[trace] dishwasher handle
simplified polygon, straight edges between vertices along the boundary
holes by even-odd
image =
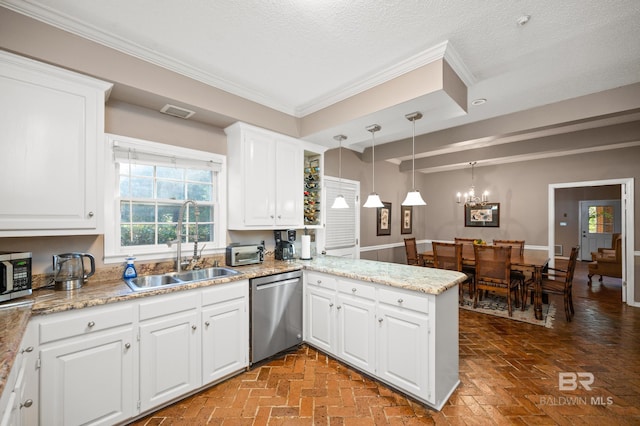
[[[293,279],[283,280],[269,283],[259,284],[255,285],[256,290],[264,290],[270,288],[281,286],[285,285],[298,283],[300,280],[300,278],[295,278]]]

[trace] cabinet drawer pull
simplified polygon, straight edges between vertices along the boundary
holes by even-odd
[[[379,318],[378,321],[380,323],[384,322],[383,321],[383,318]]]
[[[337,309],[340,310],[341,309],[341,305],[337,306]]]
[[[401,298],[399,299],[398,300],[397,302],[400,304],[403,303],[403,299]]]
[[[197,328],[197,326],[196,325],[192,325],[191,329],[192,328],[194,330],[198,329]]]
[[[28,347],[21,351],[23,352],[27,352],[29,353],[33,351],[35,349],[31,346]]]
[[[352,288],[352,292],[354,293],[358,290],[356,288]]]
[[[210,322],[208,321],[206,321],[205,324],[205,326],[208,326],[206,327],[210,326]]]
[[[329,305],[330,308],[334,306],[333,302],[332,304],[331,302]]]
[[[126,349],[129,349],[131,346],[131,344],[129,343],[127,343],[124,345]]]
[[[95,326],[95,322],[93,321],[89,321],[91,322],[88,322],[87,326],[90,328],[94,327]]]
[[[321,284],[322,282],[322,280],[318,279],[317,282],[317,284]]]
[[[94,212],[90,211],[88,214],[89,217],[93,217],[94,216]]]
[[[27,399],[25,402],[20,404],[20,408],[24,407],[28,408],[32,406],[33,404],[33,400],[31,399]]]

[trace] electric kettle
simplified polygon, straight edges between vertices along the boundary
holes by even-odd
[[[53,255],[53,264],[55,287],[56,290],[70,290],[82,287],[85,281],[95,273],[95,259],[91,254],[85,253],[64,253],[66,254]],[[90,259],[90,271],[86,273],[84,258]]]

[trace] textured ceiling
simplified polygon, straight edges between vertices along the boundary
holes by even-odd
[[[357,87],[444,42],[448,42],[460,60],[457,71],[468,86],[468,99],[487,98],[487,103],[480,107],[470,106],[467,114],[454,117],[425,118],[416,123],[417,134],[434,132],[640,82],[640,0],[495,1],[428,0],[281,0],[191,0],[187,1],[139,0],[80,1],[74,0],[1,0],[11,8],[29,11],[38,10],[39,19],[288,114],[301,117],[350,96]],[[366,131],[363,137],[350,137],[346,145],[357,149],[366,146]],[[517,25],[517,18],[529,14],[532,19],[525,25]],[[307,139],[322,143],[328,135],[311,136]],[[379,116],[376,120],[404,120],[404,116],[390,117]],[[394,135],[396,139],[410,136],[411,130],[407,124],[405,133]]]

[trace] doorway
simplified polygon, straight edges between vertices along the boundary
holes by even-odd
[[[635,288],[634,263],[635,234],[634,221],[634,178],[623,178],[621,179],[549,184],[548,197],[548,249],[551,267],[555,266],[555,223],[556,219],[555,212],[555,193],[557,189],[564,188],[569,188],[586,187],[608,185],[619,185],[621,192],[621,218],[620,231],[623,237],[622,276],[622,302],[632,306],[640,307],[640,302],[635,302],[634,294]]]

